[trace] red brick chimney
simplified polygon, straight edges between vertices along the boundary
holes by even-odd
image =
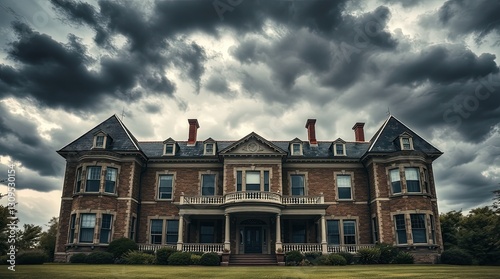
[[[197,119],[188,119],[189,125],[189,135],[187,144],[191,146],[196,144],[197,134],[197,129],[200,127],[198,122]]]
[[[358,142],[364,142],[365,140],[364,136],[364,132],[363,128],[365,124],[366,123],[358,122],[353,126],[352,130],[353,129],[355,133],[355,140]]]
[[[308,119],[306,123],[305,128],[307,128],[308,132],[308,139],[310,144],[313,145],[317,145],[317,142],[315,132],[315,127],[316,119]]]

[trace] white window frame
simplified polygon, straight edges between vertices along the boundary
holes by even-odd
[[[93,149],[104,149],[106,148],[107,140],[107,135],[102,132],[100,132],[94,135],[93,144]],[[102,145],[98,145],[98,138],[101,138],[102,136]]]
[[[162,222],[161,231],[161,245],[170,244],[175,244],[173,243],[167,243],[168,223],[170,221],[175,221],[180,222],[180,220],[176,218],[167,217],[163,216],[149,216],[148,218],[147,235],[147,241],[149,244],[153,244],[152,241],[152,233],[151,235],[152,224],[153,220],[157,220]],[[178,239],[178,230],[177,231],[177,239],[175,239],[175,243],[177,243]],[[178,228],[179,230],[180,224],[180,223],[178,223]],[[157,235],[159,234],[154,234]]]
[[[112,241],[113,223],[114,225],[115,216],[112,214],[103,213],[102,215],[101,213],[99,232],[99,243],[108,244]],[[110,216],[111,219],[110,220],[109,227],[105,228],[103,224],[104,218],[105,215]],[[101,242],[101,237],[103,230],[106,230],[108,233],[107,241],[105,242]]]
[[[406,189],[406,193],[419,194],[423,193],[422,185],[421,180],[421,175],[420,168],[418,167],[406,167],[404,168],[405,174],[405,179]],[[416,171],[416,176],[418,183],[419,191],[411,191],[410,193],[408,186],[407,170],[412,170]],[[412,181],[416,181],[414,180],[409,180]]]
[[[116,194],[117,192],[117,188],[118,182],[119,172],[118,168],[114,167],[107,166],[106,168],[104,180],[104,193],[111,194]],[[107,181],[113,181],[114,183],[113,190],[113,192],[110,192],[106,191],[106,187]],[[110,170],[110,169],[114,171],[114,181],[113,180],[108,180],[108,170]]]
[[[204,155],[215,155],[216,144],[212,142],[208,142],[210,143],[205,143],[204,146]],[[212,146],[212,149],[210,153],[207,147],[210,145]]]
[[[400,146],[401,150],[414,150],[413,144],[412,137],[408,136],[400,136],[399,141],[400,139]],[[404,144],[404,140],[408,140],[409,148],[405,148]]]
[[[296,143],[291,143],[290,146],[290,152],[292,156],[302,156],[303,154],[303,145],[302,143],[298,143],[294,142]],[[296,146],[299,146],[299,150],[298,153],[296,152],[294,147]]]
[[[307,175],[304,173],[291,173],[290,172],[289,177],[290,193],[289,191],[290,196],[295,196],[295,197],[300,196],[302,195],[293,195],[293,182],[292,177],[295,176],[302,176],[303,178],[303,195],[301,196],[307,196]]]
[[[173,142],[167,142],[165,143],[164,144],[163,151],[163,155],[166,156],[174,156],[176,153],[176,144]],[[172,151],[171,153],[167,153],[167,145],[172,146]]]
[[[345,144],[343,143],[335,143],[333,147],[334,151],[334,156],[346,156],[346,151]],[[343,153],[339,154],[337,151],[337,147],[338,145],[340,146],[341,144],[342,148]]]
[[[79,243],[94,243],[95,239],[94,240],[95,235],[96,223],[97,218],[97,214],[95,213],[80,213],[80,217],[79,215],[80,220],[79,224],[78,237]],[[82,239],[82,229],[86,229],[90,231],[91,228],[92,230],[92,240],[83,242]],[[93,221],[93,226],[91,227],[84,227],[83,224],[84,220],[83,219],[84,216],[93,216],[94,220]]]
[[[266,182],[264,178],[265,178],[265,173],[267,170],[268,174],[268,183],[269,191],[271,191],[272,169],[273,168],[257,168],[253,169],[249,168],[238,168],[234,170],[235,186],[234,184],[235,188],[234,188],[236,192],[244,192],[248,191],[247,189],[246,182],[247,172],[259,172],[260,180],[260,186],[259,191],[264,192],[269,192],[265,190],[265,188]],[[237,175],[238,177],[238,172],[241,172],[241,191],[238,191],[238,182]]]
[[[158,173],[157,176],[157,184],[156,182],[157,187],[155,193],[156,191],[156,200],[165,201],[171,201],[174,199],[175,183],[175,174],[173,173]],[[172,182],[171,189],[172,187],[171,193],[171,197],[169,198],[161,198],[160,191],[161,176],[171,176],[172,178]]]
[[[217,194],[217,173],[212,173],[214,172],[209,173],[207,172],[205,173],[201,173],[200,176],[200,195],[203,196],[216,196]],[[204,177],[209,175],[212,176],[214,176],[214,194],[212,195],[204,195],[203,192],[204,181],[205,181]]]
[[[327,239],[329,234],[328,229],[328,221],[338,221],[338,228],[339,244],[337,244],[327,243],[330,245],[357,245],[360,243],[359,240],[360,235],[359,228],[359,218],[354,216],[342,216],[340,217],[326,220],[327,222],[326,226],[327,232]],[[353,244],[347,244],[345,243],[345,239],[346,235],[344,231],[344,223],[347,222],[354,222],[354,228],[355,232],[354,237],[355,243]]]
[[[337,200],[342,201],[350,201],[354,200],[354,193],[353,184],[354,184],[353,180],[353,176],[351,173],[347,173],[343,172],[345,173],[335,173],[335,179],[337,196]],[[350,188],[350,195],[351,197],[349,199],[343,198],[340,197],[339,187],[340,188]],[[339,184],[339,180],[338,177],[340,176],[348,176],[349,178],[349,187],[340,186]]]

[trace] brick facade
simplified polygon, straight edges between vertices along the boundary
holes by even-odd
[[[112,117],[76,141],[59,151],[67,160],[55,254],[56,261],[67,261],[72,253],[105,249],[109,242],[101,238],[106,232],[104,217],[112,218],[110,240],[129,236],[140,244],[153,244],[154,230],[153,223],[162,224],[156,242],[184,249],[185,245],[210,241],[235,253],[253,252],[271,254],[280,248],[287,249],[292,244],[323,252],[342,247],[369,245],[380,242],[392,244],[415,254],[416,262],[434,262],[442,246],[432,162],[440,153],[431,154],[416,149],[412,152],[400,151],[371,154],[369,150],[377,148],[378,137],[392,120],[388,120],[370,142],[364,142],[363,126],[357,123],[357,142],[344,142],[345,157],[334,157],[332,149],[336,147],[330,142],[300,142],[303,154],[291,154],[290,142],[270,142],[253,133],[242,139],[232,142],[219,142],[215,156],[206,156],[203,142],[195,141],[192,145],[177,141],[178,154],[171,157],[162,154],[163,142],[139,143],[116,117]],[[90,141],[97,130],[108,134],[114,146],[103,150],[85,146],[84,140]],[[99,191],[89,192],[86,188],[90,175],[87,170],[96,166],[101,167]],[[172,176],[171,193],[170,199],[159,198],[160,175]],[[418,170],[419,192],[410,192],[405,171]],[[202,175],[214,176],[214,196],[203,196]],[[401,193],[392,193],[390,170],[399,169]],[[403,217],[406,242],[398,240],[394,216]],[[298,181],[303,193],[298,195],[292,191],[292,177]],[[106,193],[106,183],[115,179],[116,183],[113,193]],[[107,168],[117,169],[116,178],[108,178]],[[346,184],[350,189],[350,198],[341,197],[340,188],[346,196]],[[257,191],[245,191],[251,187],[258,187]],[[78,182],[81,186],[79,193],[75,190]],[[89,218],[95,223],[90,223],[82,218]],[[261,181],[255,184],[256,174]],[[415,135],[414,146],[419,147]],[[81,179],[77,179],[77,173],[81,173]],[[93,237],[87,236],[93,230]]]

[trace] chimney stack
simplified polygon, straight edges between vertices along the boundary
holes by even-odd
[[[317,146],[317,142],[315,132],[315,127],[316,119],[308,119],[306,123],[305,128],[307,128],[308,132],[308,138],[310,145],[315,146]]]
[[[353,126],[352,130],[353,129],[355,133],[355,138],[356,142],[364,142],[365,140],[364,136],[364,132],[363,128],[365,124],[366,123],[358,122]]]
[[[188,119],[189,125],[189,135],[187,145],[189,146],[193,146],[196,144],[197,136],[197,129],[199,128],[199,124],[197,120],[198,119]]]

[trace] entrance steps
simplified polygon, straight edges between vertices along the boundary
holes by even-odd
[[[229,261],[229,265],[252,266],[273,265],[277,265],[277,262],[276,255],[262,254],[242,254],[238,255],[231,255]]]

